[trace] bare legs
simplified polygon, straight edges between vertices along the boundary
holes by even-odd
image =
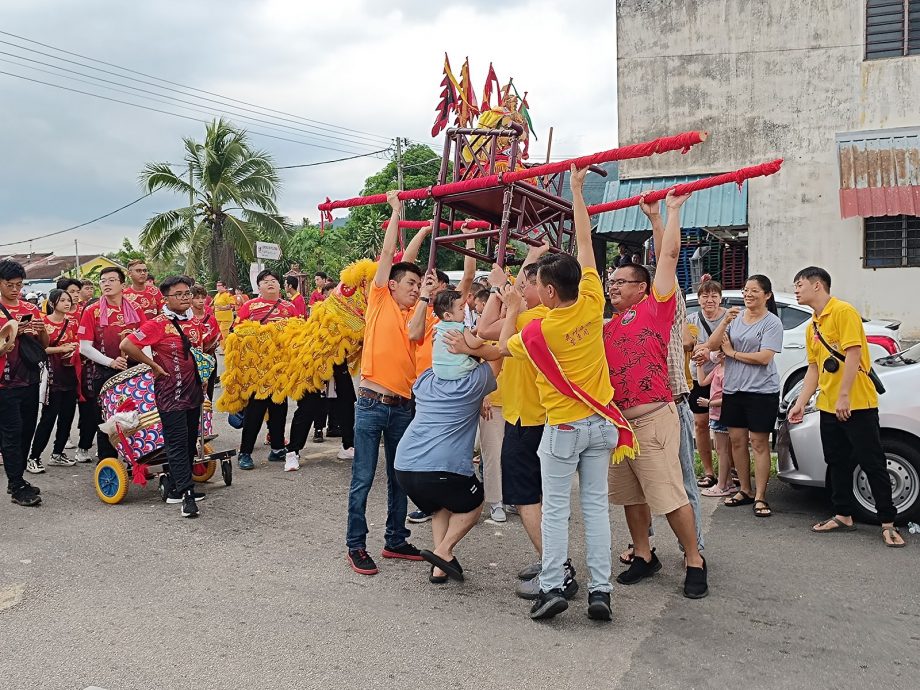
[[[437,510],[432,517],[432,531],[434,546],[433,553],[449,562],[454,558],[453,550],[462,538],[468,534],[478,521],[481,512],[482,504],[469,513],[452,513],[445,509]],[[440,569],[435,567],[432,573],[436,576],[446,575]]]

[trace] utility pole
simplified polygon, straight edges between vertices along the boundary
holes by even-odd
[[[399,192],[404,190],[404,180],[402,154],[402,139],[398,136],[396,139],[396,153],[397,175],[397,184]],[[400,246],[405,246],[405,230],[401,227],[399,231],[400,239]],[[400,211],[400,220],[405,220],[405,205],[403,204]]]
[[[191,161],[189,164],[189,206],[191,210],[194,205],[193,171]],[[194,213],[190,210],[189,225],[190,235],[194,230]]]
[[[80,279],[81,277],[80,265],[79,256],[78,241],[75,237],[74,241],[75,249],[75,254],[74,258],[75,264],[75,273],[76,279]]]

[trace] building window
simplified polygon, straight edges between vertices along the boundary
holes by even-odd
[[[920,54],[920,0],[866,0],[866,51],[865,56],[867,60]]]
[[[865,240],[864,259],[864,268],[911,267],[920,267],[920,217],[901,215],[886,217],[872,217],[864,219]]]

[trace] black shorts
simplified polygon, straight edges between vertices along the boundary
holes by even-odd
[[[537,452],[543,435],[544,425],[534,426],[523,426],[519,423],[510,424],[506,420],[501,455],[502,481],[502,496],[504,503],[512,505],[531,505],[540,503],[542,499],[542,485],[539,456]]]
[[[415,472],[396,470],[396,479],[416,506],[425,513],[433,513],[444,508],[453,513],[468,513],[481,507],[484,499],[483,485],[475,475],[469,476],[446,472]]]
[[[695,381],[688,400],[689,406],[693,414],[709,414],[709,408],[701,406],[698,401],[700,397],[709,399],[711,391],[709,385],[703,386]]]
[[[741,428],[757,433],[771,433],[776,426],[779,406],[779,393],[741,393],[723,394],[720,422],[729,428]]]

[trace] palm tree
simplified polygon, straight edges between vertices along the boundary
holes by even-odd
[[[140,235],[142,246],[158,258],[169,260],[186,253],[188,273],[194,274],[201,271],[234,287],[238,283],[236,261],[253,262],[256,240],[280,241],[290,229],[278,213],[276,203],[279,178],[269,153],[250,148],[245,131],[220,118],[207,125],[204,144],[189,138],[184,139],[186,169],[177,174],[168,163],[148,163],[140,175],[141,184],[148,193],[167,188],[191,200],[190,205],[156,214],[147,221]]]

